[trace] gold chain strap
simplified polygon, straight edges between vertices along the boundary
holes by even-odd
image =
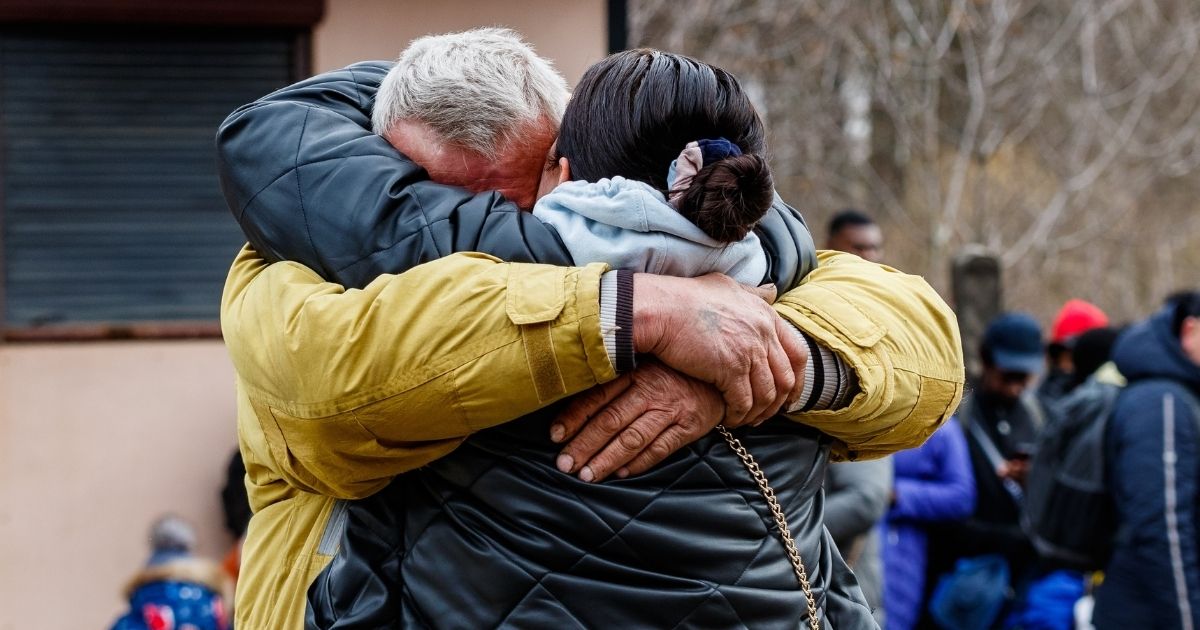
[[[768,504],[780,533],[781,538],[792,565],[799,584],[806,598],[809,624],[811,630],[821,630],[816,604],[811,589],[807,573],[788,526],[782,509],[765,475],[756,461],[750,453],[732,433],[721,424],[715,427],[725,439],[729,446],[740,459],[757,484],[760,492]]]

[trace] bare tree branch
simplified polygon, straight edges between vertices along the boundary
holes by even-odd
[[[631,4],[631,42],[690,54],[727,68],[748,84],[769,125],[772,165],[781,193],[817,221],[843,205],[860,204],[877,212],[889,235],[891,263],[927,276],[935,287],[945,287],[949,259],[961,246],[978,241],[998,251],[1009,274],[1007,292],[1019,306],[1046,314],[1069,296],[1095,300],[1117,317],[1141,315],[1131,295],[1154,300],[1174,282],[1194,278],[1200,255],[1200,214],[1193,209],[1200,187],[1200,9],[1193,0],[987,0],[719,0],[682,6],[672,0],[634,0]]]

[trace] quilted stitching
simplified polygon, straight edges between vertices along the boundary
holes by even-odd
[[[598,625],[594,598],[623,581],[648,579],[642,598],[664,598],[663,609],[653,611],[662,627],[711,626],[711,620],[746,627],[782,621],[756,603],[755,592],[763,588],[777,610],[782,592],[799,606],[800,593],[789,581],[792,573],[765,502],[739,460],[718,437],[692,444],[660,479],[665,485],[620,494],[619,511],[611,502],[613,487],[579,485],[548,467],[506,450],[513,435],[489,436],[486,430],[456,452],[463,460],[439,468],[438,462],[407,478],[409,486],[402,496],[428,506],[408,511],[405,544],[398,550],[401,575],[418,580],[410,585],[401,576],[401,600],[408,609],[407,618],[443,623],[523,627],[524,620],[554,618],[556,624]],[[424,597],[442,598],[424,582],[438,570],[427,562],[449,551],[445,547],[462,547],[482,564],[465,574],[454,574],[447,586],[460,590],[447,602],[425,601],[435,608],[477,593],[487,593],[471,621],[444,619],[421,602]],[[718,537],[741,531],[740,546],[709,547],[693,538],[670,540],[671,523],[692,491],[718,498],[723,490],[730,491],[715,508],[699,504],[694,518],[721,516],[736,521]],[[776,488],[785,510],[794,515],[808,493],[813,471],[800,460],[796,469],[775,472],[796,485]],[[577,531],[554,532],[555,517],[586,520]],[[547,524],[530,506],[533,500],[546,500],[548,510],[567,508],[569,512],[546,514]],[[824,572],[810,566],[815,594],[824,601]],[[810,564],[820,557],[809,544],[800,550]],[[791,451],[780,451],[773,460],[777,468],[790,457]],[[716,566],[720,575],[708,576],[702,566]],[[743,507],[729,513],[734,497]],[[662,557],[645,557],[647,551],[662,551]],[[696,531],[697,523],[690,523],[682,531]],[[501,578],[504,588],[491,588]],[[689,582],[697,588],[679,588]]]

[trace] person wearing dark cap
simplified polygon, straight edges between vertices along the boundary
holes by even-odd
[[[1080,299],[1071,299],[1066,302],[1056,315],[1051,328],[1051,337],[1046,349],[1046,357],[1048,369],[1037,390],[1037,396],[1044,408],[1052,406],[1087,378],[1076,378],[1073,357],[1073,349],[1081,336],[1089,331],[1108,326],[1109,320],[1107,316],[1099,307]]]
[[[1042,408],[1032,395],[1030,385],[1044,367],[1044,351],[1041,328],[1033,317],[1023,313],[1005,313],[994,319],[986,329],[980,349],[983,371],[974,391],[964,398],[956,417],[967,440],[977,499],[974,513],[964,520],[939,526],[930,536],[929,586],[936,586],[941,575],[951,572],[958,560],[986,556],[1003,558],[1010,587],[1021,580],[1031,569],[1035,559],[1035,552],[1020,523],[1020,510],[1029,460],[1045,417]],[[992,592],[991,610],[998,616],[1002,605],[1001,594]],[[976,611],[989,606],[980,600],[966,607]],[[941,618],[940,624],[957,627],[960,620]],[[963,594],[947,595],[944,600],[963,599]],[[961,606],[964,602],[958,601],[948,606]],[[935,611],[939,599],[935,593]]]
[[[826,499],[825,510],[825,525],[853,569],[869,604],[873,607],[876,620],[884,625],[882,573],[878,524],[888,509],[892,480],[892,462],[887,457],[871,461],[849,461],[832,463],[827,470],[824,487]],[[825,249],[850,253],[871,262],[880,262],[882,257],[883,237],[879,226],[870,216],[857,209],[847,208],[836,213],[830,221]]]

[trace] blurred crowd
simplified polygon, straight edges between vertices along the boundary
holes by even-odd
[[[832,464],[826,480],[826,524],[855,573],[882,627],[892,630],[939,627],[947,630],[1113,628],[1191,628],[1196,595],[1187,585],[1197,579],[1197,513],[1200,460],[1200,415],[1195,396],[1200,390],[1200,293],[1183,291],[1160,305],[1146,305],[1147,320],[1115,326],[1097,306],[1076,298],[1061,306],[1048,332],[1031,315],[1008,311],[991,320],[977,349],[983,368],[954,416],[922,446],[879,461]],[[826,246],[880,261],[883,250],[882,232],[867,214],[851,209],[834,216]]]

